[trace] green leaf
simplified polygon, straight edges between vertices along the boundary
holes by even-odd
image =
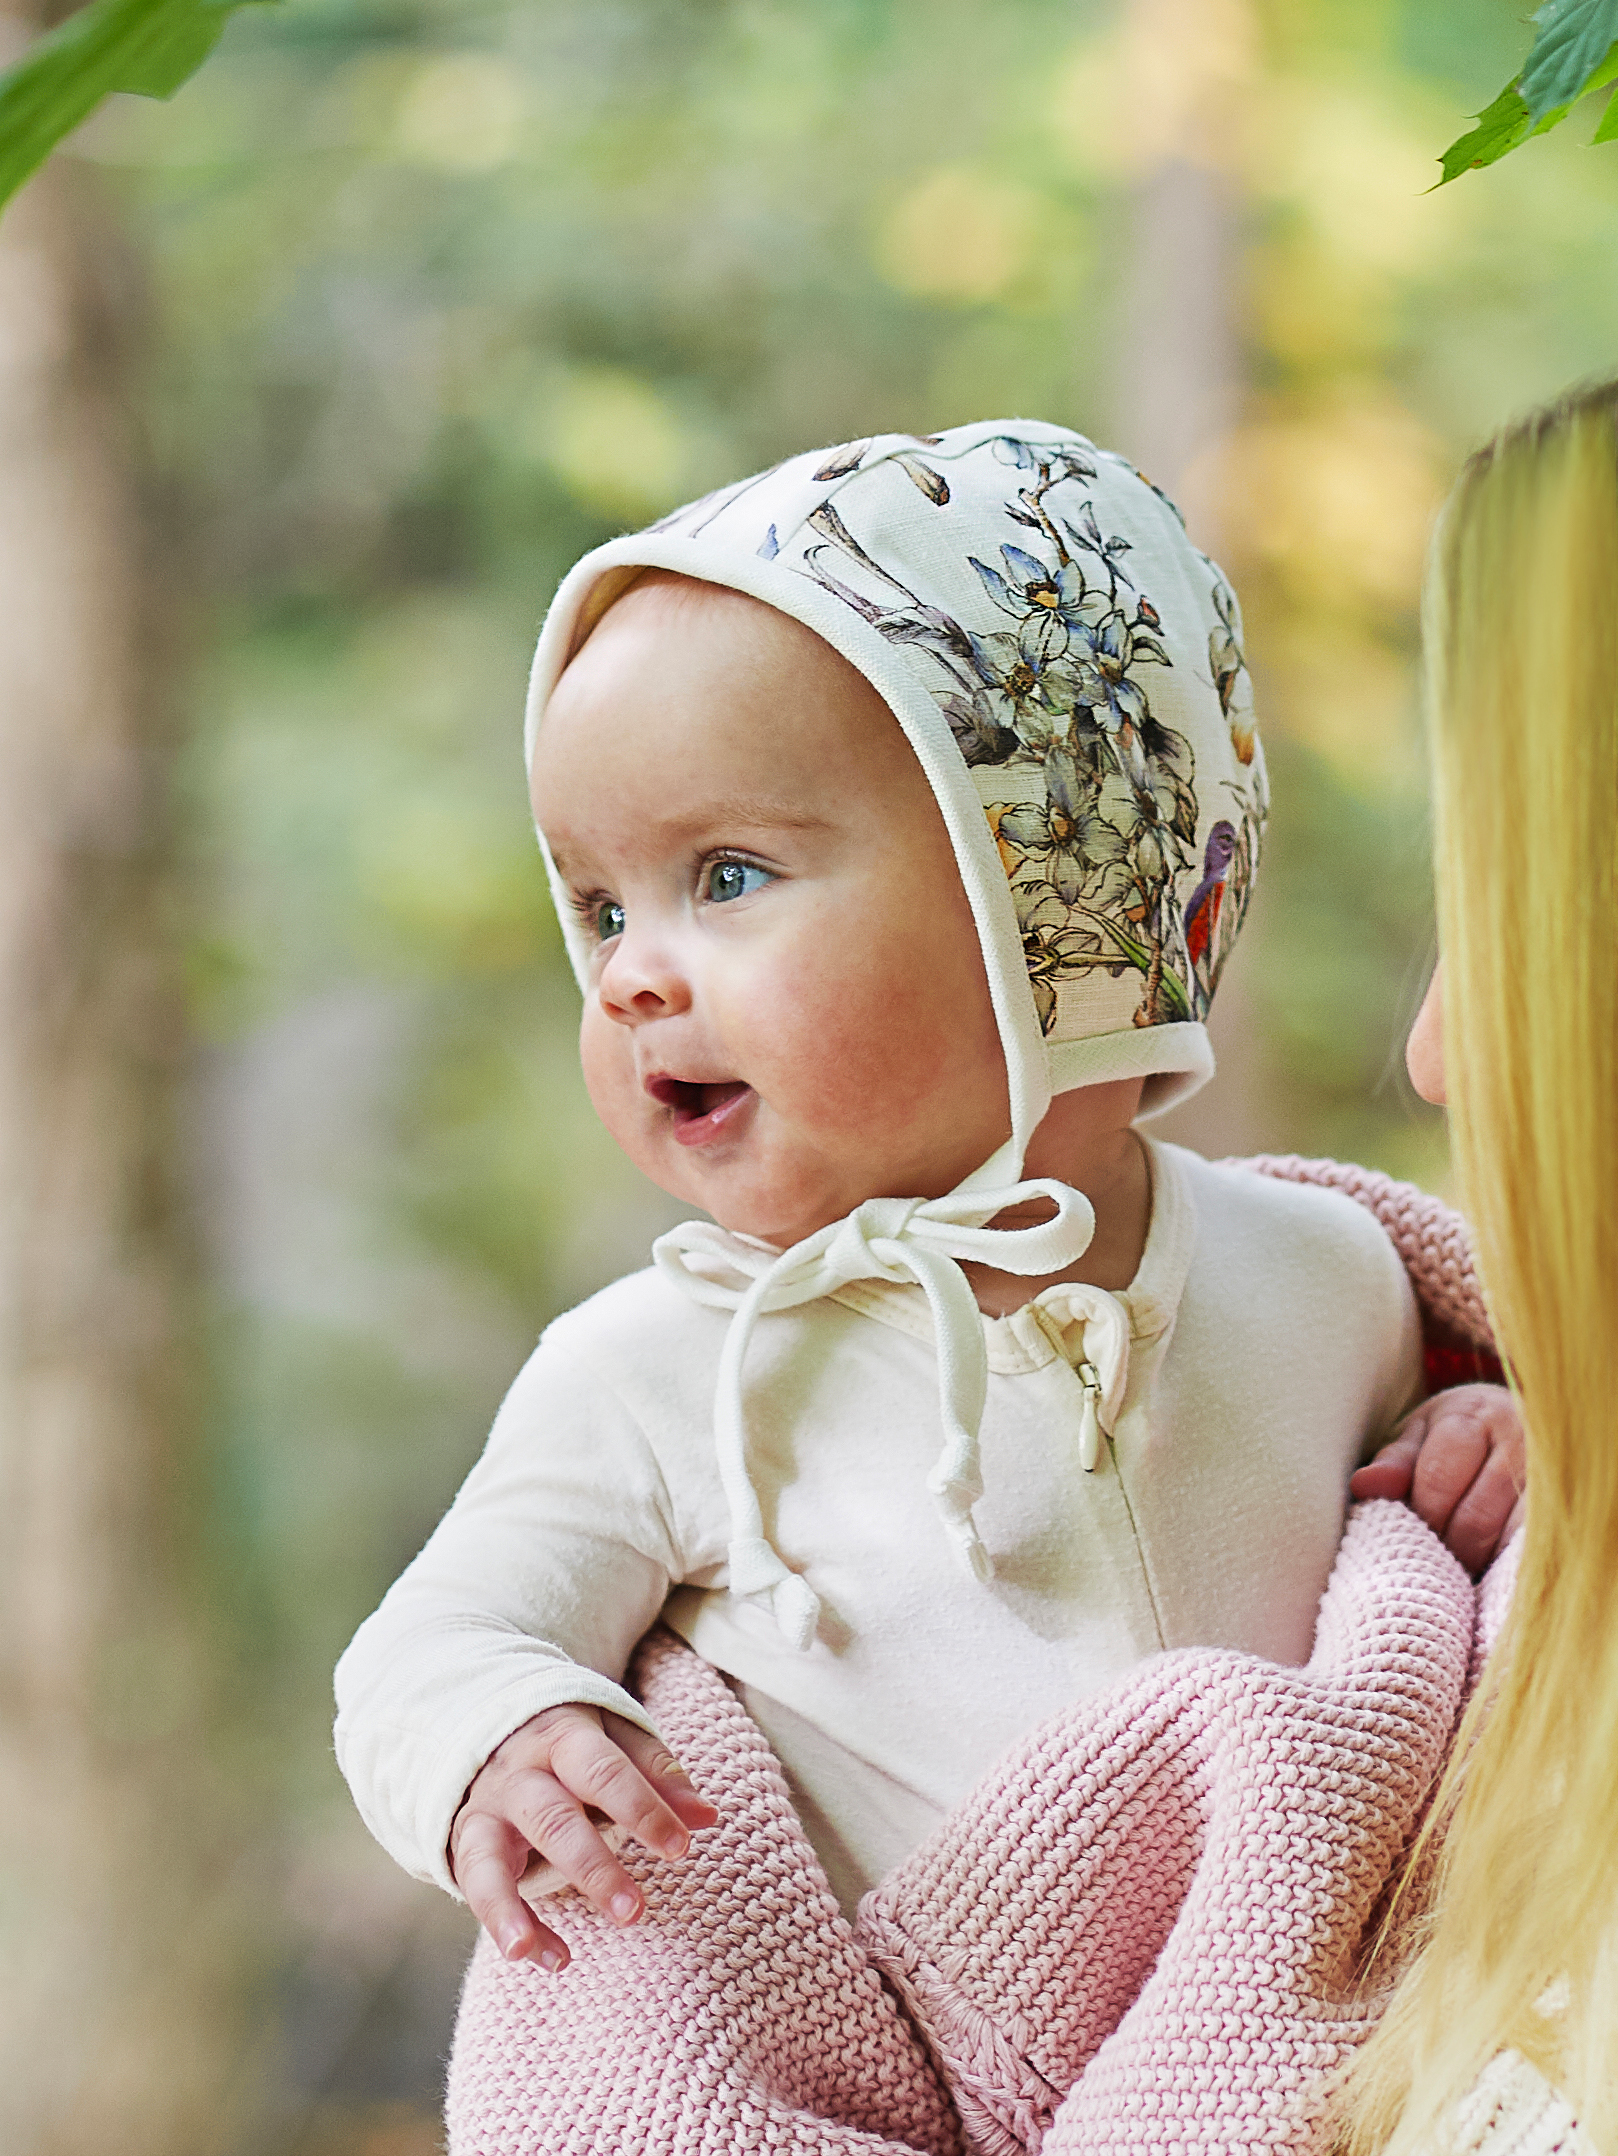
[[[1526,140],[1555,128],[1582,97],[1618,81],[1618,0],[1548,0],[1534,19],[1543,25],[1521,77],[1512,83],[1478,117],[1478,126],[1452,144],[1442,155],[1440,187],[1469,170],[1492,164]],[[1592,141],[1618,140],[1618,118],[1610,99],[1608,110]],[[1574,86],[1562,102],[1540,103],[1546,81],[1560,85],[1571,80]]]
[[[1618,0],[1546,0],[1533,17],[1538,30],[1518,84],[1529,118],[1537,125],[1556,108],[1565,109],[1612,76],[1603,70],[1611,63],[1614,45],[1618,45]]]
[[[1105,933],[1122,957],[1134,968],[1143,974],[1149,973],[1153,954],[1150,947],[1102,913],[1080,905],[1076,909]],[[1170,969],[1165,966],[1161,975],[1161,991],[1165,1000],[1180,1019],[1188,1019],[1193,1015],[1184,985]]]
[[[126,92],[167,99],[185,82],[213,50],[229,13],[247,0],[93,0],[36,43],[21,60],[0,76],[0,204],[4,203],[47,156],[110,92]]]
[[[1514,82],[1508,85],[1484,111],[1475,116],[1480,124],[1450,145],[1441,156],[1441,186],[1459,177],[1463,172],[1492,164],[1526,139],[1531,130],[1529,112]]]
[[[1618,140],[1618,92],[1614,92],[1608,100],[1602,120],[1591,139],[1592,145]]]

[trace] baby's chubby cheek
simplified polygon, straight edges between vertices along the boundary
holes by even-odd
[[[714,1031],[741,1077],[754,1087],[764,1101],[790,1120],[834,1140],[841,1132],[855,1140],[888,1122],[905,1123],[945,1050],[944,1030],[921,985],[883,964],[879,949],[853,949],[847,931],[829,931],[821,950],[800,953],[716,998],[711,1008]]]
[[[655,1121],[655,1105],[643,1090],[636,1070],[632,1038],[628,1031],[607,1018],[593,999],[586,1004],[580,1027],[580,1058],[582,1074],[594,1110],[609,1133],[624,1151],[637,1160],[644,1153],[649,1133]]]

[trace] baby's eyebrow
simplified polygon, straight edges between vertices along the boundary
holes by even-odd
[[[643,820],[635,833],[637,848],[663,849],[721,842],[728,832],[802,832],[829,831],[836,828],[833,819],[813,814],[778,798],[738,795],[706,800],[688,814],[676,812]],[[552,857],[565,880],[574,881],[577,873],[589,873],[577,859],[580,846],[565,841],[552,845]],[[586,838],[582,849],[587,855],[591,849]]]
[[[736,795],[705,801],[688,815],[674,815],[658,819],[659,826],[671,836],[682,837],[711,833],[727,826],[740,826],[757,829],[823,830],[832,828],[831,820],[778,798]]]

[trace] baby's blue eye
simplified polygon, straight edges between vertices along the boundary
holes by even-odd
[[[605,901],[596,908],[594,925],[598,940],[604,943],[620,935],[625,928],[625,912],[623,906],[615,901]]]
[[[722,860],[712,864],[705,875],[706,895],[712,901],[721,902],[746,896],[764,887],[772,879],[768,871],[751,864],[733,860]]]

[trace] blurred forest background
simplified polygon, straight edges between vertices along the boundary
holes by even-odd
[[[0,2134],[7,2156],[427,2156],[467,1921],[392,1869],[355,1820],[329,1754],[329,1666],[454,1491],[511,1376],[549,1316],[641,1259],[670,1212],[595,1129],[574,1068],[575,1004],[527,821],[518,747],[524,671],[544,602],[570,559],[613,531],[800,447],[999,414],[1058,418],[1130,452],[1175,494],[1241,590],[1277,802],[1260,902],[1218,1012],[1223,1074],[1173,1131],[1212,1150],[1331,1151],[1444,1187],[1443,1123],[1412,1101],[1395,1052],[1431,952],[1415,606],[1429,521],[1467,447],[1517,408],[1618,359],[1618,158],[1564,131],[1434,196],[1435,156],[1519,63],[1528,38],[1516,0],[293,0],[233,17],[217,55],[168,107],[114,99],[0,220],[0,846],[9,912],[4,1056],[6,1536]],[[12,47],[45,17],[9,0],[0,33]]]

